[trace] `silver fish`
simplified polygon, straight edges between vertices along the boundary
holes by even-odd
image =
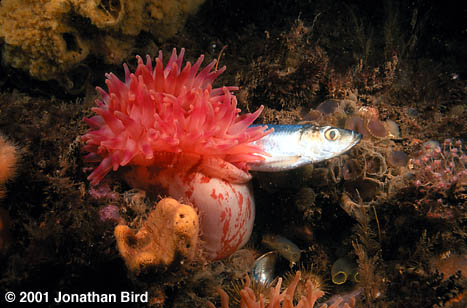
[[[250,170],[272,172],[290,170],[312,163],[320,162],[337,156],[346,152],[360,142],[362,135],[351,130],[344,129],[327,126],[319,127],[312,125],[273,125],[267,124],[268,129],[274,128],[273,132],[258,140],[253,143],[269,154],[271,156],[261,155],[265,158],[261,162],[249,164]]]

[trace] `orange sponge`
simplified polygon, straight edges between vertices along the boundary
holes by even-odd
[[[199,220],[195,209],[188,205],[182,204],[171,198],[165,198],[158,203],[155,209],[151,212],[143,226],[136,234],[127,225],[118,225],[114,231],[118,249],[130,270],[138,272],[142,269],[148,266],[162,267],[163,270],[178,261],[189,260],[193,260],[196,251],[198,247],[199,237]]]

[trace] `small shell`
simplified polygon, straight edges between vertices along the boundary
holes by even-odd
[[[253,265],[252,270],[252,276],[254,280],[260,283],[265,284],[269,284],[275,279],[276,275],[276,265],[278,258],[278,254],[275,250],[270,252],[266,253],[261,256],[257,259]]]

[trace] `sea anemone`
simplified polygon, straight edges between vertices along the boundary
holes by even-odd
[[[322,275],[318,273],[317,269],[310,265],[302,265],[304,264],[298,266],[300,273],[300,278],[296,286],[294,297],[294,301],[299,302],[302,296],[306,296],[307,289],[306,285],[308,280],[312,282],[314,289],[319,290],[325,292],[329,289],[323,280]],[[296,270],[291,270],[284,274],[284,288],[286,288],[293,282],[296,277]]]
[[[282,307],[297,308],[314,308],[317,300],[324,296],[325,292],[320,289],[321,286],[315,285],[316,281],[305,276],[306,282],[300,282],[301,272],[297,271],[294,278],[290,282],[284,290],[282,290],[282,277],[278,278],[276,286],[269,288],[269,292],[265,291],[257,295],[250,285],[251,284],[250,277],[246,276],[243,288],[240,292],[240,307],[249,308],[278,308]],[[345,298],[338,295],[334,298],[332,303],[319,305],[322,308],[340,308],[338,307],[348,308],[355,307],[356,302],[355,297],[359,295],[359,291],[345,294]],[[217,290],[221,298],[221,308],[229,308],[229,296],[220,286]],[[297,302],[294,299],[299,291],[302,295]],[[208,308],[217,308],[213,303],[207,302]],[[299,290],[300,284],[304,284],[304,290]]]
[[[313,308],[317,300],[323,296],[324,296],[324,292],[314,286],[312,281],[308,280],[306,283],[306,288],[305,295],[300,300],[297,305],[292,304],[297,285],[300,280],[301,272],[297,271],[294,279],[292,280],[287,288],[281,292],[282,278],[279,278],[275,287],[270,287],[269,292],[261,293],[258,297],[250,287],[250,280],[247,274],[243,288],[240,292],[241,299],[240,304],[241,307],[251,308],[264,307],[296,307]],[[221,288],[216,289],[221,297],[221,308],[229,308],[229,297],[225,291]],[[215,308],[214,304],[208,301],[208,307]],[[329,307],[337,308],[337,305]]]
[[[146,189],[158,189],[174,198],[188,199],[200,211],[203,239],[208,256],[214,259],[226,257],[245,244],[251,234],[254,218],[254,203],[250,187],[246,184],[251,177],[248,172],[248,163],[261,161],[266,153],[251,143],[269,133],[264,126],[249,127],[263,110],[261,106],[256,112],[239,115],[236,98],[231,92],[237,87],[212,88],[212,83],[226,68],[211,71],[216,64],[215,60],[198,73],[204,57],[200,56],[193,66],[188,61],[182,70],[184,48],[178,55],[175,49],[164,69],[161,51],[156,59],[155,69],[149,56],[144,64],[140,56],[135,73],[131,73],[125,64],[125,82],[121,81],[112,73],[106,75],[108,92],[98,88],[101,97],[93,111],[98,115],[85,120],[92,129],[81,138],[86,144],[83,148],[90,153],[84,158],[88,162],[98,162],[98,166],[88,177],[92,185],[97,185],[110,170],[114,171],[126,165],[125,178],[130,185]]]
[[[111,170],[116,171],[119,167],[132,164],[146,166],[157,164],[157,158],[168,153],[189,153],[198,156],[218,157],[243,170],[247,170],[247,163],[263,160],[258,154],[265,154],[260,148],[250,143],[266,135],[264,126],[249,127],[259,115],[264,107],[259,108],[255,113],[239,116],[236,97],[230,92],[238,87],[225,87],[212,89],[211,83],[224,71],[226,67],[210,72],[216,63],[215,59],[198,74],[204,56],[200,56],[192,67],[189,61],[181,71],[184,49],[177,55],[175,48],[165,68],[163,66],[162,52],[159,52],[154,70],[149,54],[146,58],[146,65],[138,55],[138,66],[135,73],[130,73],[128,66],[124,64],[125,76],[125,83],[112,73],[106,74],[108,91],[97,88],[103,100],[97,100],[98,107],[91,108],[97,115],[85,120],[92,129],[81,138],[87,143],[84,149],[90,153],[84,158],[90,162],[101,162],[88,178],[94,186]]]

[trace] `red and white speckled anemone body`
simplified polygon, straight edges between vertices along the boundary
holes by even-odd
[[[248,171],[248,163],[263,160],[258,154],[267,154],[250,143],[268,134],[264,127],[249,127],[259,115],[262,108],[251,114],[239,115],[236,98],[231,92],[235,87],[212,88],[211,84],[226,68],[211,72],[215,60],[198,73],[203,59],[202,55],[192,67],[188,61],[182,71],[184,49],[178,56],[175,49],[164,69],[160,51],[154,70],[150,57],[145,64],[139,56],[136,73],[131,73],[125,64],[125,82],[120,81],[114,74],[106,74],[108,91],[98,88],[102,99],[97,101],[98,107],[91,109],[98,115],[85,120],[92,129],[82,137],[86,144],[83,148],[90,153],[84,158],[89,162],[99,162],[98,166],[88,177],[92,185],[97,185],[108,172],[126,166],[125,177],[130,184],[148,189],[161,189],[171,197],[188,199],[200,210],[202,235],[209,259],[218,259],[228,256],[247,242],[252,230],[254,218],[254,201],[248,182],[251,177]]]

